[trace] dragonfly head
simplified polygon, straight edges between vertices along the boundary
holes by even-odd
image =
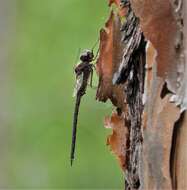
[[[94,56],[93,51],[89,50],[85,50],[81,53],[80,58],[80,60],[84,62],[91,62],[93,60]]]

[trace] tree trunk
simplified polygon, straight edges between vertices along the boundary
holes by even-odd
[[[104,102],[110,99],[116,108],[111,117],[105,117],[105,126],[113,128],[113,134],[108,137],[107,141],[113,151],[116,155],[123,170],[125,179],[124,183],[125,189],[187,189],[187,116],[186,114],[187,102],[187,64],[185,59],[186,55],[187,9],[187,2],[180,0],[109,0],[109,6],[114,2],[118,10],[111,13],[110,17],[100,35],[100,55],[97,62],[97,69],[99,77],[99,84],[96,97],[99,100]]]

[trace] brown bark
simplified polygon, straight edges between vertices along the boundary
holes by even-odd
[[[108,139],[108,144],[110,144],[112,150],[117,156],[124,173],[126,189],[187,189],[187,148],[187,117],[186,113],[187,101],[187,86],[186,84],[187,74],[185,58],[186,50],[186,19],[187,4],[181,0],[120,0],[110,0],[109,4],[115,3],[118,9],[116,13],[112,13],[104,29],[101,31],[100,54],[97,64],[97,68],[99,77],[99,84],[97,94],[97,100],[104,101],[110,99],[117,109],[111,118],[107,118],[106,126],[110,126],[113,130],[113,134]],[[124,23],[123,17],[126,18]]]

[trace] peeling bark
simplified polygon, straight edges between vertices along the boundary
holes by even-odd
[[[187,124],[186,114],[187,102],[187,74],[185,57],[186,51],[186,25],[187,19],[186,15],[187,5],[185,1],[177,0],[109,0],[109,6],[114,3],[117,8],[117,12],[112,12],[110,17],[100,35],[100,54],[97,64],[97,69],[99,77],[99,84],[97,92],[97,99],[104,102],[110,99],[116,108],[116,110],[111,117],[105,120],[105,126],[110,126],[113,130],[113,134],[107,138],[112,150],[117,157],[124,172],[125,182],[125,189],[187,189],[187,176],[185,171],[187,171]]]

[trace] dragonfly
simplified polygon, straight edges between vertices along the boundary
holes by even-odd
[[[72,165],[74,160],[76,140],[77,129],[77,125],[79,110],[81,99],[86,93],[86,91],[90,78],[90,85],[92,88],[93,69],[95,66],[93,63],[97,56],[94,58],[93,48],[92,50],[85,49],[80,55],[80,63],[74,68],[76,79],[76,83],[74,92],[74,96],[76,97],[74,112],[73,117],[72,139],[71,148],[70,159],[71,167]]]

